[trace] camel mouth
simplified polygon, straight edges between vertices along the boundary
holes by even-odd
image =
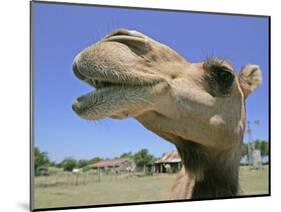
[[[103,73],[98,70],[94,70],[92,75],[90,76],[86,74],[79,70],[78,65],[74,61],[73,67],[73,71],[76,77],[89,85],[94,88],[94,90],[77,98],[74,102],[72,106],[73,111],[82,118],[90,120],[95,120],[107,117],[118,118],[125,118],[129,116],[129,111],[133,108],[135,109],[142,105],[148,104],[146,97],[150,96],[150,92],[153,87],[162,81],[161,79],[145,79],[139,76],[135,76],[123,74],[123,76],[115,77],[111,75],[111,72]],[[123,80],[127,78],[127,81]]]
[[[138,58],[142,58],[142,54],[145,54],[150,49],[149,38],[146,36],[136,31],[131,31],[123,29],[119,29],[114,31],[105,37],[100,41],[79,53],[75,58],[73,64],[73,71],[75,76],[79,79],[93,87],[94,91],[79,97],[75,100],[72,106],[73,111],[81,117],[85,119],[95,120],[107,117],[118,118],[124,118],[135,115],[140,111],[151,103],[150,98],[156,92],[160,92],[159,90],[155,91],[154,87],[166,80],[150,72],[136,71],[136,67],[131,65],[131,61],[135,61]],[[123,57],[119,52],[125,51],[128,57]],[[120,65],[120,61],[125,61],[124,65]]]

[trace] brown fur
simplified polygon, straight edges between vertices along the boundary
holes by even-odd
[[[189,141],[190,142],[185,142],[181,145],[177,146],[178,151],[181,157],[184,164],[184,170],[189,175],[193,176],[194,183],[192,191],[192,199],[205,198],[223,197],[227,197],[236,196],[238,189],[238,169],[233,167],[239,166],[239,155],[234,155],[233,151],[225,152],[214,152],[215,150],[206,149],[205,147],[199,144]],[[188,192],[187,197],[190,195]],[[240,152],[238,148],[238,152]]]

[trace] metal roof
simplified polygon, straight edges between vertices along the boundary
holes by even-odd
[[[160,159],[154,162],[157,163],[176,163],[181,162],[181,159],[177,151],[172,151],[174,152],[169,152],[165,153],[163,157]]]
[[[103,160],[95,163],[91,165],[89,165],[89,167],[94,168],[110,167],[116,167],[120,166],[123,162],[128,161],[132,161],[131,159],[127,158],[119,158],[117,159]]]

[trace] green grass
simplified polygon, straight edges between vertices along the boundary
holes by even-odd
[[[115,176],[101,176],[100,181],[96,175],[92,174],[84,174],[80,176],[76,182],[76,175],[61,173],[55,176],[45,177],[37,177],[35,180],[35,208],[61,207],[66,206],[92,205],[101,204],[137,202],[167,200],[169,199],[170,189],[177,175],[159,174],[161,175],[139,177]],[[259,170],[252,170],[248,167],[241,167],[240,176],[240,184],[243,192],[239,195],[260,194],[268,194],[268,167],[266,166]]]
[[[268,167],[269,166],[264,166],[259,170],[255,170],[250,168],[246,166],[240,168],[240,182],[239,180],[240,186],[242,191],[241,192],[242,195],[264,194],[268,194],[269,190]]]

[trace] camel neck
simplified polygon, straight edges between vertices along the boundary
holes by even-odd
[[[213,198],[218,197],[231,197],[237,195],[238,189],[239,163],[240,155],[240,151],[234,151],[219,153],[210,152],[210,150],[205,148],[198,144],[187,141],[183,145],[177,146],[178,151],[182,159],[184,168],[185,175],[184,179],[185,191],[184,198],[201,199]]]

